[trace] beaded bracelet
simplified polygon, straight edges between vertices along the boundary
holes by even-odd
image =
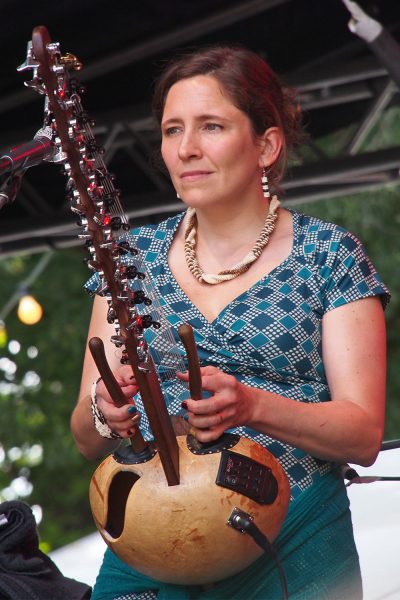
[[[100,435],[101,436],[108,439],[121,439],[120,435],[111,430],[107,423],[104,415],[97,405],[96,387],[101,378],[100,376],[92,385],[91,388],[91,409],[95,428]]]

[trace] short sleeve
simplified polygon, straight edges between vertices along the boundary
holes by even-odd
[[[346,232],[337,244],[337,248],[328,271],[330,272],[327,278],[324,299],[324,312],[328,311],[353,301],[363,298],[376,296],[380,296],[384,309],[390,301],[390,292],[384,284],[361,243],[353,234]]]
[[[100,284],[100,278],[98,273],[94,273],[85,283],[83,286],[84,288],[89,294],[94,295],[98,289]]]

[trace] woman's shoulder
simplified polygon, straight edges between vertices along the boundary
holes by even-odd
[[[316,255],[323,254],[326,260],[329,256],[333,257],[340,252],[351,252],[359,248],[364,252],[362,243],[355,234],[342,226],[320,218],[291,210],[295,224],[296,240],[298,252],[310,258]]]
[[[326,291],[326,298],[331,301],[330,308],[338,306],[347,301],[374,295],[381,296],[384,307],[389,302],[390,294],[370,259],[362,243],[357,236],[342,226],[315,217],[293,212],[293,217],[297,231],[297,256],[300,257],[301,264],[306,265],[312,272],[317,273]]]
[[[345,228],[332,222],[324,220],[320,218],[289,209],[293,213],[293,218],[297,220],[298,229],[302,239],[314,239],[323,241],[327,239],[336,238],[342,238],[348,235],[354,235]]]
[[[137,245],[140,250],[147,250],[155,244],[160,245],[171,238],[175,232],[181,220],[184,213],[180,213],[163,220],[158,223],[144,225],[137,227],[132,230]]]

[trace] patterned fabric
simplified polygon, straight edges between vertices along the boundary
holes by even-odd
[[[380,295],[385,306],[390,296],[357,238],[338,226],[292,211],[295,242],[289,257],[270,273],[226,306],[212,323],[208,322],[187,297],[177,283],[168,266],[167,255],[171,242],[183,215],[170,218],[157,226],[143,227],[134,232],[145,268],[160,299],[164,316],[175,331],[181,323],[190,323],[194,329],[201,364],[214,365],[235,376],[245,384],[270,391],[297,401],[315,403],[331,400],[323,365],[321,332],[322,318],[327,311],[361,298]],[[332,466],[288,445],[246,427],[238,427],[230,431],[253,439],[264,446],[281,462],[289,478],[293,499],[330,470]],[[182,414],[181,401],[188,396],[187,389],[175,379],[165,379],[162,384],[170,414]],[[142,412],[141,428],[147,440],[152,435],[140,398],[136,398],[138,407]],[[148,341],[161,352],[164,340],[150,328],[147,332]],[[87,284],[88,289],[94,291],[99,284],[94,276]],[[180,352],[184,357],[184,352],[175,333]],[[128,257],[127,261],[136,264],[136,259]]]
[[[136,594],[137,593],[132,593],[121,596],[115,597],[115,599],[113,600],[157,600],[157,592],[153,591],[154,590],[150,590],[145,592]]]

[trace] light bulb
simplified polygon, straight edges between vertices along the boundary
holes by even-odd
[[[30,295],[23,295],[20,300],[18,306],[17,313],[18,317],[22,323],[29,325],[35,324],[41,320],[43,314],[43,310],[40,304],[36,301],[34,297]]]

